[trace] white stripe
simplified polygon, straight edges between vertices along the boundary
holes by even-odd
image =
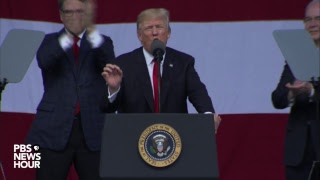
[[[221,114],[266,113],[283,113],[288,112],[288,109],[279,111],[273,108],[271,101],[271,93],[278,83],[284,63],[283,57],[272,36],[272,31],[276,29],[302,29],[304,24],[300,21],[251,21],[253,22],[217,23],[171,23],[172,33],[168,45],[169,46],[187,53],[194,56],[196,60],[196,68],[202,80],[206,85],[215,107],[216,111]],[[8,84],[2,96],[2,111],[11,112],[20,112],[35,113],[43,92],[41,73],[37,65],[36,60],[34,60],[29,69],[25,77],[20,83],[14,84]],[[140,46],[136,33],[136,23],[118,24],[98,25],[99,31],[103,34],[110,36],[113,40],[116,54],[117,55],[130,51]],[[39,30],[48,33],[58,31],[62,28],[61,24],[30,21],[20,21],[16,20],[0,19],[0,43],[4,40],[5,35],[11,29],[15,28],[24,29]],[[190,105],[189,110],[194,113],[196,111]]]

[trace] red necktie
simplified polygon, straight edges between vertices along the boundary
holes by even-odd
[[[75,36],[74,38],[73,49],[75,61],[76,64],[78,64],[78,60],[80,48],[79,48],[78,44],[77,44],[80,39],[78,36]]]
[[[78,36],[75,36],[74,39],[73,49],[75,61],[76,64],[78,64],[78,60],[80,48],[79,48],[78,44],[77,44],[80,39]],[[80,111],[80,105],[78,100],[76,104],[75,115],[77,115]]]
[[[158,94],[159,96],[158,87],[158,70],[159,70],[158,66],[159,66],[157,61],[154,58],[153,63],[154,63],[153,70],[153,84],[154,90],[153,88],[154,92],[154,111],[155,113],[159,113],[159,98]]]

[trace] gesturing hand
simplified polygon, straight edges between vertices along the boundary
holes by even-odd
[[[111,64],[107,64],[103,69],[102,75],[104,78],[107,84],[108,84],[109,90],[111,94],[117,91],[119,88],[122,80],[123,74],[122,70],[116,65]]]

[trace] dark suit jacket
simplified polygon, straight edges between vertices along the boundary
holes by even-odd
[[[40,103],[38,106],[36,115],[25,143],[37,144],[41,147],[57,150],[63,149],[66,145],[69,139],[73,123],[76,103],[78,100],[80,104],[82,125],[86,143],[91,150],[100,150],[101,136],[104,119],[104,114],[100,109],[101,98],[107,93],[107,87],[105,81],[101,75],[104,65],[115,57],[113,49],[113,45],[112,41],[109,37],[103,36],[104,40],[103,44],[99,48],[92,49],[90,43],[87,39],[85,33],[81,41],[79,59],[79,65],[75,64],[72,47],[65,52],[59,44],[58,37],[64,32],[64,28],[61,32],[46,35],[37,53],[38,64],[42,71],[44,89],[44,93]]]
[[[161,87],[160,107],[162,113],[187,113],[187,97],[199,113],[208,112],[215,112],[212,103],[205,86],[201,81],[194,67],[194,58],[186,54],[167,47],[163,68]],[[116,110],[120,113],[150,113],[154,112],[154,101],[152,87],[142,47],[141,47],[133,51],[122,55],[115,59],[115,63],[123,70],[123,78],[120,91],[115,102],[111,104],[107,102],[104,107],[104,110],[108,112],[112,112]]]
[[[294,104],[291,108],[290,112],[286,131],[285,148],[285,165],[296,166],[302,161],[307,140],[308,134],[308,126],[310,126],[311,134],[312,135],[310,140],[313,142],[315,149],[314,151],[318,153],[319,157],[320,147],[320,120],[316,118],[316,103],[309,96],[309,94],[301,94],[296,97]],[[280,81],[277,87],[272,94],[272,101],[275,108],[282,109],[287,108],[289,103],[287,98],[289,89],[284,86],[289,82],[294,82],[295,78],[290,69],[288,65],[286,64],[282,73]]]

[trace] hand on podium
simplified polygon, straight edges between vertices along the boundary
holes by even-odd
[[[221,122],[221,118],[218,114],[214,113],[213,115],[214,119],[215,129],[215,133],[217,133],[218,128]]]

